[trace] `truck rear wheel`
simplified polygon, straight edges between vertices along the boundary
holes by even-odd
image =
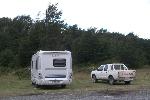
[[[97,83],[98,81],[95,75],[92,75],[92,79],[93,83]]]
[[[65,85],[61,85],[62,88],[65,88],[67,86]]]
[[[131,84],[131,81],[125,81],[125,85],[127,85]]]
[[[109,76],[108,79],[109,84],[112,85],[114,84],[114,80],[113,76]]]

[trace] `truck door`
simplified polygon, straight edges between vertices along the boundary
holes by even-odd
[[[101,65],[97,70],[96,76],[98,79],[102,79],[103,78],[103,74],[102,74],[104,66],[105,65]]]
[[[103,69],[102,74],[103,79],[107,79],[108,77],[108,65],[105,65]]]

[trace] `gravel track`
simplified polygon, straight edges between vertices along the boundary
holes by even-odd
[[[118,92],[112,91],[107,92],[109,91],[102,92],[101,90],[101,92],[97,91],[79,91],[68,93],[52,93],[44,94],[28,95],[20,96],[4,97],[0,97],[0,100],[150,100],[150,90],[141,90],[137,91],[127,92],[117,91]]]

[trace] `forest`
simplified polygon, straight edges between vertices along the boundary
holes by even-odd
[[[124,63],[132,68],[140,68],[145,65],[150,65],[150,39],[144,39],[137,36],[132,32],[125,35],[121,33],[117,32],[110,32],[106,29],[102,28],[101,29],[93,28],[83,29],[79,27],[75,24],[76,25],[68,25],[62,18],[61,20],[62,12],[58,9],[57,4],[50,4],[45,11],[45,16],[43,19],[39,19],[33,20],[30,15],[26,15],[16,16],[14,19],[6,17],[0,18],[0,69],[16,69],[25,68],[30,66],[31,56],[35,53],[40,50],[58,51],[59,50],[68,50],[72,52],[73,65],[84,64],[96,64],[109,63],[113,63],[117,62]]]

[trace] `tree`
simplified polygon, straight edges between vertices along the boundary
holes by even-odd
[[[59,3],[55,4],[49,4],[48,8],[46,10],[46,15],[45,22],[48,23],[56,23],[60,22],[60,23],[62,22],[58,19],[60,19],[62,15],[62,13],[60,10],[59,12],[57,6],[58,4]]]
[[[46,32],[45,32],[43,37],[41,38],[40,45],[41,49],[46,50],[60,50],[62,49],[61,45],[62,41],[62,34],[61,34],[63,26],[64,25],[62,20],[60,19],[62,14],[61,11],[58,11],[57,6],[57,4],[53,5],[54,4],[50,4],[46,10],[45,26],[45,28]]]
[[[73,60],[76,64],[89,63],[108,63],[121,62],[131,66],[135,68],[140,67],[147,64],[150,64],[150,40],[142,39],[137,36],[132,32],[126,35],[126,36],[118,32],[110,32],[106,29],[101,28],[101,29],[94,28],[90,28],[86,30],[80,28],[76,25],[72,25],[64,24],[64,22],[61,18],[62,12],[58,10],[57,5],[59,4],[50,4],[46,10],[45,17],[44,19],[40,20],[33,21],[31,17],[22,15],[23,16],[18,16],[13,19],[4,17],[0,19],[0,67],[10,68],[14,67],[19,68],[18,66],[25,67],[29,65],[31,58],[32,54],[33,54],[39,50],[67,50],[71,51],[73,56]]]
[[[66,25],[64,28],[64,30],[62,32],[62,37],[63,41],[62,39],[63,45],[64,50],[67,50],[72,51],[73,45],[73,41],[77,41],[75,40],[78,39],[85,31],[80,29],[80,27],[79,29],[77,25],[69,26]]]
[[[13,21],[13,26],[15,29],[15,33],[18,33],[18,35],[26,36],[24,35],[29,34],[30,30],[32,26],[32,20],[30,16],[18,16],[14,18]]]
[[[4,18],[0,18],[0,32],[4,33],[8,33],[9,32],[9,28],[12,24],[12,19],[3,17]]]
[[[73,51],[74,59],[76,60],[75,63],[81,63],[94,62],[98,60],[96,60],[99,55],[99,49],[98,40],[94,33],[93,34],[93,29],[89,29],[89,30],[81,35],[81,37],[80,37],[74,41],[73,46]]]
[[[8,66],[12,68],[13,66],[13,69],[16,62],[15,60],[15,56],[11,50],[7,49],[6,49],[0,52],[0,67],[2,67],[7,68]]]

